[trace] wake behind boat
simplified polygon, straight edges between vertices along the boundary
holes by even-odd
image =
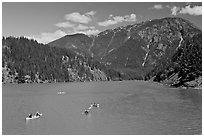
[[[85,114],[88,115],[90,111],[93,107],[98,108],[99,108],[99,104],[97,103],[93,103],[89,105],[91,106],[87,109],[85,109],[85,111],[81,114]]]

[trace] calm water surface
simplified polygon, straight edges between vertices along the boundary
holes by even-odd
[[[5,134],[61,134],[76,134],[80,135],[87,134],[114,134],[118,135],[129,134],[146,134],[150,135],[155,134],[202,134],[202,95],[201,90],[189,89],[177,89],[165,87],[155,83],[140,81],[125,81],[121,82],[99,82],[77,83],[27,84],[10,84],[2,85],[2,133]],[[25,118],[30,113],[35,113],[38,111],[43,113],[43,117],[35,120],[26,121]],[[100,108],[93,108],[88,115],[83,115],[82,112],[93,102],[100,103]],[[63,91],[67,94],[56,94]]]

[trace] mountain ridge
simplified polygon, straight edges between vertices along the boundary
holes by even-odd
[[[114,69],[118,71],[122,74],[127,74],[125,77],[128,75],[132,75],[133,77],[128,76],[127,79],[149,79],[148,74],[155,70],[152,70],[162,62],[168,62],[169,57],[171,61],[171,59],[178,49],[184,45],[186,39],[190,39],[197,35],[202,34],[202,31],[192,24],[192,23],[185,19],[177,17],[166,17],[164,18],[151,20],[129,25],[106,30],[93,37],[89,37],[90,43],[87,43],[86,47],[89,47],[90,55],[98,60],[109,68]],[[55,41],[49,43],[50,46],[54,46],[58,47],[63,45],[55,45]],[[83,53],[88,53],[86,48],[85,52],[82,50],[79,52]]]
[[[202,31],[196,27],[189,21],[178,17],[167,17],[165,18],[151,20],[107,30],[104,31],[95,36],[90,36],[83,34],[79,34],[67,35],[54,41],[48,43],[49,47],[54,48],[59,48],[70,51],[74,54],[83,58],[91,58],[95,60],[102,66],[106,68],[105,70],[110,70],[105,73],[110,80],[129,80],[133,79],[142,80],[154,80],[154,81],[166,83],[173,86],[184,86],[191,85],[186,83],[200,78],[202,75]]]

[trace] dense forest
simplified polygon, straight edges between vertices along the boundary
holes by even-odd
[[[184,87],[201,87],[202,85],[202,38],[201,40],[202,36],[201,34],[197,35],[196,35],[191,38],[188,38],[190,37],[184,39],[183,46],[179,48],[177,52],[173,55],[171,60],[168,60],[168,62],[161,62],[160,65],[155,68],[155,69],[149,74],[154,75],[154,80],[160,82],[165,83],[172,86],[177,87],[183,86]]]
[[[47,82],[59,82],[82,81],[99,81],[97,80],[103,81],[112,80],[119,75],[117,71],[105,69],[107,68],[95,59],[86,57],[82,55],[78,55],[72,51],[62,48],[51,47],[48,45],[40,44],[36,41],[32,39],[28,39],[23,37],[18,38],[10,37],[4,38],[3,36],[2,43],[2,64],[3,72],[2,78],[3,82],[19,83],[23,83],[28,82],[26,83],[36,82],[40,83]]]

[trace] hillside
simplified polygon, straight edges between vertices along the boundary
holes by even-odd
[[[106,65],[107,68],[115,70],[120,72],[122,79],[140,79],[147,80],[151,79],[155,81],[162,82],[172,85],[177,86],[184,86],[186,82],[194,80],[202,75],[202,32],[191,23],[188,21],[181,18],[164,18],[148,21],[142,22],[138,24],[134,24],[120,27],[102,32],[95,36],[90,37],[83,34],[78,35],[66,36],[48,44],[53,47],[64,47],[69,49],[77,53],[84,54],[88,54],[96,59],[101,63]],[[73,41],[77,39],[77,42]]]
[[[68,35],[51,42],[47,45],[39,44],[35,41],[22,38],[3,38],[3,45],[2,49],[3,53],[3,77],[5,82],[6,76],[11,76],[15,75],[16,79],[22,79],[18,77],[23,73],[24,82],[26,74],[31,77],[32,81],[36,81],[38,74],[41,80],[56,81],[89,81],[98,79],[99,80],[130,80],[134,79],[141,80],[151,80],[164,83],[172,86],[179,87],[183,86],[188,87],[194,87],[202,78],[202,31],[197,28],[190,22],[181,18],[163,18],[120,27],[104,31],[95,36],[90,36],[83,34]]]
[[[116,78],[118,73],[107,69],[104,65],[102,65],[97,61],[92,58],[84,57],[86,56],[79,55],[69,50],[61,48],[51,47],[47,45],[40,44],[36,41],[27,39],[28,38],[21,37],[19,38],[9,37],[7,38],[3,38],[2,43],[2,77],[3,83],[30,83],[35,82],[39,83],[50,82],[63,82],[82,81],[80,82],[87,81],[106,81],[112,79],[116,73]]]

